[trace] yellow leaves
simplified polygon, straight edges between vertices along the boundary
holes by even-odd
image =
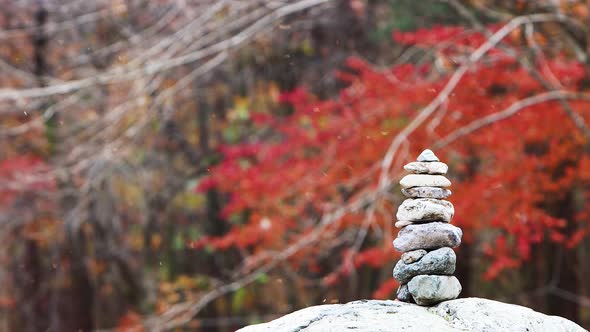
[[[200,294],[200,290],[207,282],[203,280],[207,277],[191,277],[187,275],[180,275],[177,279],[172,282],[167,282],[165,281],[160,283],[158,288],[159,292],[158,296],[159,300],[156,304],[156,312],[161,313],[168,309],[170,306],[183,301],[194,301]]]
[[[202,194],[193,192],[193,190],[197,185],[197,181],[190,181],[194,185],[189,186],[189,190],[178,194],[173,201],[173,206],[180,208],[184,208],[188,209],[195,210],[199,209],[203,207],[205,203],[205,196]]]
[[[161,282],[159,286],[159,291],[162,293],[168,293],[172,291],[173,290],[173,286],[172,283],[166,282]]]
[[[304,55],[308,56],[312,56],[314,53],[314,49],[312,44],[310,40],[308,39],[306,39],[302,41],[301,46],[302,51]]]
[[[141,233],[137,232],[139,233],[134,233],[129,236],[129,244],[132,249],[138,251],[142,250],[144,247],[144,239]]]
[[[170,293],[166,296],[166,301],[171,304],[172,304],[176,303],[180,301],[180,296],[178,293],[174,292]]]
[[[135,206],[139,206],[144,199],[143,195],[144,193],[143,189],[139,185],[127,182],[122,178],[116,178],[114,182],[115,191],[117,192],[117,197],[122,200],[126,205]]]
[[[194,280],[186,275],[182,275],[180,276],[179,276],[176,282],[177,285],[182,288],[192,288],[194,285]]]
[[[150,245],[152,249],[156,250],[160,248],[163,241],[162,242],[162,237],[160,234],[156,233],[154,235],[153,233],[150,239]]]
[[[59,230],[60,226],[61,228],[62,221],[50,218],[40,218],[32,222],[26,224],[22,232],[23,238],[37,242],[38,245],[42,247],[46,247],[50,245],[55,241],[61,241],[60,236],[56,234],[62,234]]]
[[[249,119],[249,109],[250,103],[249,98],[240,96],[234,96],[234,105],[233,109],[229,112],[227,116],[230,121],[245,120]]]
[[[278,86],[275,82],[264,82],[256,84],[254,92],[247,96],[233,96],[233,106],[227,113],[227,118],[230,122],[246,120],[250,119],[251,112],[263,113],[268,112],[278,103],[281,92]]]

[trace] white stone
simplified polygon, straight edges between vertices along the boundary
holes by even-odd
[[[448,187],[452,184],[447,178],[441,175],[417,174],[410,174],[405,176],[400,180],[400,184],[403,188],[422,187]]]
[[[417,174],[446,174],[448,170],[447,164],[440,162],[412,162],[405,165],[404,168],[407,171]]]
[[[462,288],[457,278],[453,276],[441,275],[418,275],[414,277],[407,283],[409,291],[417,305],[433,305],[445,301],[455,299],[459,296]],[[452,267],[454,271],[454,261]]]
[[[439,221],[450,222],[454,214],[454,208],[451,202],[443,200],[427,198],[421,198],[417,199],[406,199],[398,208],[396,216],[398,220],[414,222],[435,221]]]
[[[586,331],[575,323],[561,317],[544,315],[525,307],[479,298],[463,298],[444,302],[431,307],[424,307],[399,301],[362,300],[343,304],[321,305],[309,307],[284,316],[267,323],[249,326],[237,331],[242,332],[281,332],[285,331],[318,332],[334,331],[381,332],[396,332],[400,331],[411,332],[435,331],[440,332],[503,332],[507,331],[516,332],[551,332],[555,331],[564,332],[582,332]]]
[[[443,188],[435,187],[414,187],[410,188],[404,188],[400,191],[407,197],[414,198],[427,198],[444,199],[448,197],[452,194],[451,190]]]
[[[397,228],[402,228],[406,226],[414,224],[413,222],[409,221],[398,221],[393,225]]]
[[[429,149],[426,149],[418,156],[417,161],[422,162],[434,162],[439,161],[438,157]]]

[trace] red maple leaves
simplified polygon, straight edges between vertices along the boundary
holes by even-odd
[[[251,123],[263,133],[255,141],[219,148],[224,158],[199,185],[202,190],[214,187],[231,195],[224,210],[224,217],[236,221],[232,231],[219,238],[204,238],[198,243],[220,249],[235,246],[254,254],[264,249],[283,250],[315,228],[323,214],[375,189],[378,176],[378,165],[394,136],[438,94],[449,78],[445,73],[433,75],[434,68],[429,64],[403,63],[384,70],[377,69],[360,59],[352,58],[346,62],[351,71],[338,73],[349,84],[338,97],[328,100],[318,100],[302,89],[283,93],[279,101],[289,104],[294,112],[287,115],[254,112]],[[558,101],[551,101],[524,107],[512,116],[490,123],[436,151],[440,158],[449,163],[454,195],[450,198],[456,208],[455,223],[464,229],[465,240],[479,245],[480,250],[489,256],[490,264],[485,276],[492,279],[504,270],[515,268],[531,257],[531,248],[545,239],[573,247],[590,233],[590,224],[585,209],[568,221],[557,215],[551,206],[573,190],[590,185],[590,169],[585,151],[585,138],[563,111]],[[404,161],[408,161],[423,148],[433,146],[441,139],[482,118],[502,111],[523,99],[546,91],[536,74],[518,62],[518,44],[504,41],[505,45],[496,47],[464,75],[458,86],[429,120],[406,140]],[[400,43],[439,48],[442,60],[458,59],[486,41],[484,34],[459,27],[437,27],[410,33],[394,32],[394,39]],[[382,244],[392,231],[394,205],[386,202],[376,202],[380,209],[373,224],[376,231],[369,231],[369,238],[378,245],[369,246],[352,256],[355,266],[390,266],[394,257]],[[560,90],[578,92],[578,82],[584,77],[584,65],[563,56],[536,63],[534,70],[546,79],[554,82]],[[351,244],[336,245],[336,238],[359,229],[365,217],[362,213],[345,213],[328,229],[316,247],[300,248],[305,253],[296,258],[315,262],[317,254],[324,249],[344,253]],[[571,109],[588,119],[587,101],[570,101]],[[393,289],[394,285],[389,278],[374,295],[380,298]],[[573,222],[578,229],[569,237],[561,230]],[[339,273],[323,270],[332,283]]]

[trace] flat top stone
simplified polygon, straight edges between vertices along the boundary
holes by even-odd
[[[403,188],[422,187],[447,187],[451,186],[451,182],[447,178],[442,175],[418,174],[409,174],[400,179],[400,184]]]
[[[429,149],[426,149],[418,156],[417,161],[422,162],[435,162],[440,161],[433,152]]]
[[[244,332],[293,332],[297,331],[304,332],[326,331],[393,332],[403,331],[408,332],[434,331],[441,332],[496,332],[505,331],[518,332],[545,331],[582,332],[587,331],[575,323],[563,318],[555,316],[549,316],[532,310],[526,307],[478,298],[463,298],[443,302],[431,307],[424,307],[399,301],[363,300],[342,304],[322,305],[312,306],[289,314],[267,323],[249,326],[237,331]]]
[[[448,169],[448,165],[444,163],[440,162],[411,162],[405,165],[404,164],[404,169],[415,174],[438,174],[442,175],[447,173]]]

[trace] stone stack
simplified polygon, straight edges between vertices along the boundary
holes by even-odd
[[[457,278],[451,275],[455,272],[456,264],[456,256],[452,248],[458,247],[461,242],[462,233],[461,229],[450,224],[454,211],[453,205],[444,199],[451,195],[451,191],[447,188],[452,184],[445,176],[448,166],[440,161],[430,149],[422,152],[416,161],[405,165],[404,169],[412,173],[401,179],[402,193],[408,198],[398,207],[396,227],[401,228],[397,237],[393,242],[394,248],[403,253],[393,271],[393,276],[400,284],[397,293],[397,297],[400,301],[415,303],[419,305],[432,305],[443,301],[457,298],[462,288]]]

